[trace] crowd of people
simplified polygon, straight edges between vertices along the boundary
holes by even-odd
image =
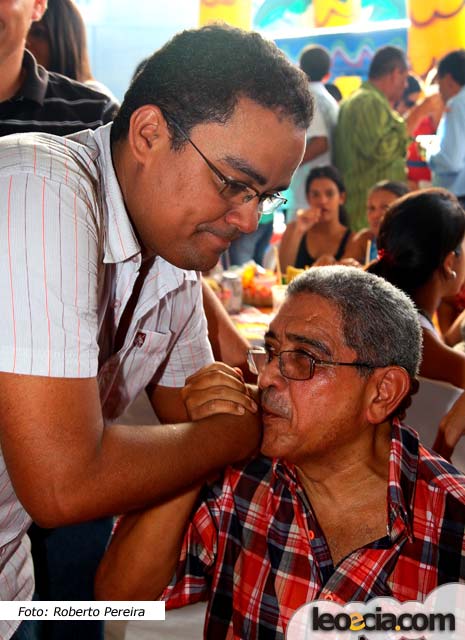
[[[448,461],[465,428],[465,393],[440,423],[432,450],[403,421],[421,375],[465,389],[465,351],[454,347],[465,334],[465,311],[445,312],[461,294],[465,273],[465,157],[460,142],[465,123],[465,49],[448,53],[437,65],[438,93],[422,94],[421,82],[410,80],[404,51],[387,45],[374,54],[366,83],[339,103],[329,89],[330,55],[315,44],[303,50],[298,69],[274,44],[257,34],[219,24],[181,32],[140,64],[121,104],[91,73],[82,18],[70,0],[9,0],[0,4],[0,222],[3,326],[0,350],[0,600],[142,600],[164,598],[169,609],[207,600],[205,638],[283,639],[292,614],[306,602],[324,598],[341,604],[386,595],[402,601],[422,600],[441,583],[465,582],[465,475]],[[249,348],[201,277],[228,253],[230,262],[262,261],[273,232],[273,216],[281,208],[289,215],[279,250],[280,269],[300,268],[266,334],[263,347]],[[5,640],[103,640],[103,621],[0,620],[0,637]],[[146,393],[159,425],[122,425],[121,415],[141,393]],[[436,143],[423,150],[408,137],[437,131]]]

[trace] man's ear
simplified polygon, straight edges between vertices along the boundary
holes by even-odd
[[[368,388],[369,392],[367,410],[367,419],[372,424],[380,424],[390,417],[399,406],[411,389],[411,379],[409,373],[402,367],[393,366],[376,369],[370,377],[370,384]]]
[[[170,136],[166,122],[161,111],[157,106],[148,104],[140,107],[133,112],[131,116],[128,134],[128,142],[134,157],[139,163],[144,164],[147,156],[151,154],[155,146],[160,144],[164,141],[170,143]]]
[[[31,19],[33,21],[40,21],[43,16],[47,8],[47,0],[35,0],[32,12]]]

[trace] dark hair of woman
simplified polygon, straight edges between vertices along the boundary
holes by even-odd
[[[340,193],[346,193],[346,189],[341,175],[335,167],[331,165],[327,165],[325,166],[315,167],[308,174],[305,184],[305,193],[308,195],[312,182],[316,179],[321,178],[325,178],[330,180],[335,183]],[[345,207],[342,203],[339,207],[339,222],[345,226],[349,227],[349,221],[347,212]]]
[[[32,23],[28,36],[27,46],[35,53],[36,45],[38,50],[48,49],[48,62],[38,60],[50,71],[59,73],[77,81],[84,82],[92,79],[87,49],[86,32],[84,22],[77,6],[70,0],[48,0],[48,8],[40,21]]]
[[[379,260],[369,266],[369,271],[384,278],[413,297],[418,289],[427,283],[451,251],[460,252],[465,232],[465,214],[457,199],[445,189],[431,188],[426,190],[410,193],[395,201],[389,208],[381,225],[378,240]]]
[[[381,180],[373,185],[369,192],[370,193],[378,191],[387,191],[393,194],[399,198],[410,192],[407,184],[399,181]]]

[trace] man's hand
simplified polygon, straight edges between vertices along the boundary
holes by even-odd
[[[217,414],[244,415],[246,411],[256,415],[258,407],[248,387],[244,382],[242,372],[237,368],[232,368],[223,363],[216,362],[203,368],[195,374],[187,378],[185,386],[181,393],[189,418],[194,421],[209,417]]]

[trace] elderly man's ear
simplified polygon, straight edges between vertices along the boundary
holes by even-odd
[[[372,424],[380,424],[386,420],[396,409],[409,392],[411,387],[411,380],[407,371],[401,367],[394,366],[376,369],[370,377],[370,383],[368,387],[367,406],[367,419]]]

